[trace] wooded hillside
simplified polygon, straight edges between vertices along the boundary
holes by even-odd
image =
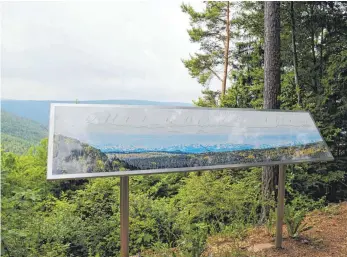
[[[27,151],[31,146],[39,144],[42,139],[48,136],[48,132],[47,128],[36,122],[26,118],[20,117],[8,112],[1,110],[1,145],[4,150],[16,153],[21,154]]]

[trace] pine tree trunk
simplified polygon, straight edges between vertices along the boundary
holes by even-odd
[[[321,34],[320,49],[320,81],[322,80],[323,76],[323,48],[324,32],[324,27],[322,26],[321,30]]]
[[[222,96],[224,96],[226,91],[226,87],[228,71],[229,52],[230,33],[230,3],[228,0],[227,5],[226,30],[225,50],[224,55],[224,69],[222,85]]]
[[[275,109],[279,108],[279,103],[278,98],[280,90],[280,2],[265,2],[264,19],[265,34],[264,57],[264,109]],[[261,220],[262,224],[268,218],[271,206],[268,202],[274,200],[273,196],[275,192],[278,174],[278,166],[274,166],[270,167],[264,167],[262,175],[262,194],[264,202],[262,207]]]
[[[323,50],[324,34],[324,29],[326,25],[326,17],[325,20],[324,24],[321,25],[321,29],[320,46],[320,83],[322,83],[323,73]],[[326,11],[324,6],[325,5],[321,3],[321,10],[324,14]]]
[[[295,20],[294,3],[292,0],[290,4],[291,8],[291,21],[292,39],[292,43],[293,57],[294,71],[295,87],[297,95],[297,102],[298,106],[300,106],[301,100],[301,91],[299,83],[298,68],[298,61],[296,45],[296,31]]]
[[[311,29],[311,48],[313,67],[313,79],[312,77],[313,88],[316,94],[318,91],[318,87],[316,69],[317,64],[316,60],[315,47],[316,47],[315,42],[315,30],[313,21],[314,17],[314,4],[312,4],[310,5],[310,9]]]

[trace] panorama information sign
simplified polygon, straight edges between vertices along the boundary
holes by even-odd
[[[52,104],[50,116],[48,164],[47,179],[67,179],[112,176],[141,175],[159,173],[205,170],[271,165],[334,160],[310,114],[302,111],[292,111],[215,108],[141,106],[109,105],[63,104]]]

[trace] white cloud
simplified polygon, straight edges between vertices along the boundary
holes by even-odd
[[[81,100],[94,99],[134,99],[189,102],[200,95],[201,87],[189,74],[181,62],[181,58],[186,58],[199,47],[190,43],[186,30],[189,26],[189,18],[180,11],[180,2],[163,1],[135,2],[12,2],[2,3],[2,42],[1,46],[2,98],[19,99],[49,99],[66,100],[77,99]],[[199,2],[193,6],[202,6]]]

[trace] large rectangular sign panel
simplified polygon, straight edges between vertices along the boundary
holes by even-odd
[[[334,160],[321,136],[309,112],[291,112],[275,110],[271,111],[245,109],[143,106],[104,105],[64,104],[52,104],[50,117],[48,163],[47,179],[65,179],[110,176],[139,175],[159,173],[245,167]]]

